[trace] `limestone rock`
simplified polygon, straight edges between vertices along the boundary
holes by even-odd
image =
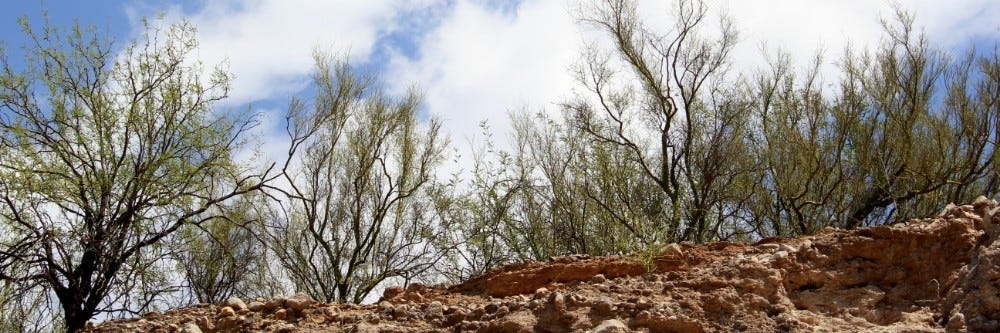
[[[244,301],[237,297],[231,297],[227,299],[226,299],[223,305],[230,307],[234,310],[238,312],[240,311],[248,308]]]
[[[265,305],[265,303],[257,301],[251,301],[248,305],[247,303],[247,308],[251,311],[260,311],[264,309]]]
[[[231,317],[236,315],[234,309],[228,306],[223,306],[225,307],[220,308],[218,315],[218,316],[223,317]]]
[[[666,257],[657,257],[655,270],[648,271],[639,255],[596,257],[566,255],[549,262],[527,261],[495,268],[481,275],[449,287],[412,284],[408,289],[387,287],[379,304],[321,304],[300,293],[287,298],[257,299],[244,305],[231,299],[219,305],[203,304],[146,315],[139,318],[88,325],[84,333],[160,332],[321,332],[356,329],[361,332],[633,332],[934,332],[947,331],[1000,332],[1000,241],[1000,208],[994,200],[980,198],[970,205],[951,205],[938,217],[911,220],[907,223],[850,230],[829,228],[815,235],[795,238],[771,237],[756,243],[731,241],[708,244],[674,244],[663,247]]]
[[[305,293],[299,292],[285,300],[285,303],[288,308],[295,310],[303,310],[310,307],[316,303],[316,302],[307,295]]]
[[[200,329],[199,326],[192,322],[188,322],[182,327],[180,332],[183,333],[202,333],[201,327]]]
[[[602,322],[596,327],[589,332],[594,333],[625,333],[630,332],[629,328],[621,321],[617,319],[609,319]]]
[[[678,258],[683,256],[683,251],[680,245],[676,243],[672,243],[664,246],[660,249],[659,254],[661,256],[671,258]]]

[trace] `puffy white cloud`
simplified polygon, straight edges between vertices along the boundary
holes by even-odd
[[[876,45],[883,36],[880,21],[884,20],[895,25],[894,9],[890,1],[849,0],[841,1],[763,0],[743,0],[737,1],[717,0],[714,4],[728,13],[735,21],[741,36],[741,43],[734,55],[734,64],[741,69],[750,69],[763,65],[762,49],[772,53],[779,48],[788,53],[801,65],[805,66],[818,51],[822,51],[827,64],[837,61],[849,44],[858,51]],[[962,48],[977,37],[990,36],[995,39],[998,33],[996,24],[990,18],[1000,14],[1000,3],[987,0],[942,1],[924,0],[897,0],[901,8],[916,16],[916,27],[925,32],[934,45],[947,48]],[[835,71],[828,66],[824,72],[828,76]]]
[[[167,22],[184,18],[197,26],[199,46],[196,57],[208,67],[221,65],[234,75],[229,98],[223,101],[221,108],[238,107],[247,103],[267,101],[268,107],[255,109],[260,125],[254,131],[255,141],[261,145],[257,150],[242,150],[237,157],[240,161],[263,165],[283,161],[289,143],[284,131],[283,106],[292,95],[299,93],[308,86],[314,62],[312,57],[315,50],[337,54],[348,54],[357,62],[365,62],[372,56],[381,37],[397,28],[396,19],[398,14],[421,4],[415,3],[402,4],[391,0],[339,0],[335,1],[281,0],[254,0],[250,1],[222,0],[201,2],[199,8],[186,8],[176,5],[165,10]],[[138,18],[152,16],[155,11],[164,10],[156,5],[138,2],[126,10],[134,23],[138,23]]]
[[[415,84],[425,93],[427,110],[442,117],[457,149],[466,150],[469,141],[479,137],[478,123],[487,119],[495,132],[494,136],[502,144],[510,130],[506,111],[522,107],[555,110],[553,105],[571,94],[575,86],[568,69],[578,58],[583,40],[593,40],[594,30],[579,25],[574,16],[579,0],[523,0],[518,3],[480,0],[424,0],[403,2],[387,0],[287,1],[280,0],[226,1],[205,2],[196,12],[184,13],[176,9],[170,15],[184,15],[198,26],[201,45],[200,56],[208,65],[226,60],[237,78],[229,105],[269,99],[283,100],[305,87],[312,64],[311,53],[315,47],[341,53],[349,51],[356,63],[365,63],[382,72],[388,87],[398,93]],[[712,9],[730,14],[741,34],[741,43],[733,57],[737,72],[751,70],[765,65],[761,49],[787,51],[803,66],[818,49],[824,49],[828,63],[835,62],[848,42],[860,48],[876,43],[881,36],[879,18],[891,18],[892,8],[890,1],[851,0],[835,1],[784,0],[707,0]],[[933,0],[899,0],[902,7],[912,11],[933,42],[948,48],[962,46],[977,38],[996,40],[1000,27],[992,18],[1000,16],[1000,2],[985,0],[937,1]],[[661,29],[670,28],[670,1],[640,0],[641,15],[652,25]]]
[[[525,1],[512,12],[497,10],[472,1],[458,0],[447,12],[436,28],[419,39],[419,57],[414,59],[398,54],[392,57],[385,70],[392,79],[391,85],[398,90],[412,83],[418,84],[425,93],[427,110],[442,116],[456,140],[464,140],[478,133],[477,123],[486,119],[493,125],[506,123],[508,109],[524,106],[537,107],[556,101],[568,92],[573,85],[567,74],[569,66],[578,54],[580,38],[574,21],[560,1]]]
[[[506,11],[474,1],[458,0],[447,9],[438,25],[418,40],[419,56],[414,59],[398,53],[393,56],[385,69],[393,89],[400,91],[415,82],[425,94],[425,106],[430,112],[443,118],[445,128],[452,138],[453,146],[461,151],[462,157],[459,164],[467,171],[471,168],[470,145],[478,145],[481,138],[479,123],[486,120],[495,131],[495,139],[503,146],[510,129],[507,112],[512,109],[526,107],[533,109],[549,107],[571,91],[573,83],[568,73],[570,64],[577,58],[581,39],[575,22],[562,1],[524,1],[513,10]],[[458,169],[449,168],[448,173]]]
[[[207,65],[224,63],[236,77],[228,104],[234,105],[277,97],[283,98],[304,88],[308,81],[307,75],[313,66],[312,52],[316,49],[337,53],[350,53],[355,59],[365,59],[370,56],[380,35],[393,28],[393,19],[400,8],[390,0],[342,0],[334,1],[270,0],[234,1],[207,1],[194,13],[182,13],[182,8],[174,7],[168,12],[168,16],[183,16],[197,26],[200,45],[198,57]]]
[[[237,77],[230,104],[285,96],[303,88],[312,65],[311,53],[315,47],[335,52],[350,52],[354,60],[366,61],[379,46],[398,51],[386,64],[373,64],[385,71],[395,86],[417,83],[427,90],[431,110],[436,105],[464,105],[462,114],[446,114],[451,118],[476,118],[475,112],[496,119],[489,110],[547,103],[568,91],[567,68],[576,58],[585,29],[575,24],[573,11],[580,2],[563,0],[523,0],[516,6],[480,0],[416,0],[412,1],[366,0],[311,1],[301,0],[205,1],[196,11],[186,13],[176,6],[167,14],[186,17],[199,27],[200,58],[208,64],[226,62]],[[821,47],[834,57],[850,41],[860,47],[876,41],[880,37],[879,19],[893,15],[890,1],[708,0],[712,9],[724,11],[734,18],[743,38],[735,60],[740,67],[759,62],[761,47],[786,49],[798,59],[806,59]],[[932,0],[900,0],[900,5],[916,14],[918,22],[935,42],[951,47],[969,42],[975,36],[997,36],[1000,26],[991,19],[1000,15],[1000,3],[989,0],[936,1]],[[642,14],[654,27],[670,27],[670,1],[640,0]],[[382,38],[391,33],[416,39],[417,59],[403,56],[401,48]],[[470,111],[469,101],[504,104]]]
[[[511,12],[501,11],[477,1],[457,0],[453,5],[435,13],[440,16],[440,23],[416,41],[417,57],[410,57],[396,52],[384,69],[397,91],[416,83],[425,91],[427,109],[444,118],[446,130],[451,134],[458,148],[464,151],[469,147],[468,141],[479,137],[479,121],[488,121],[501,145],[511,131],[506,111],[518,107],[557,109],[552,105],[568,96],[575,86],[568,69],[577,59],[584,40],[593,40],[594,31],[578,24],[574,16],[579,2],[556,0],[524,0]],[[765,65],[762,49],[772,52],[779,48],[789,53],[804,66],[819,49],[825,50],[827,63],[835,62],[848,42],[860,48],[874,44],[881,36],[879,18],[891,18],[892,8],[888,1],[853,0],[836,2],[789,0],[708,0],[714,13],[725,12],[733,18],[741,34],[741,42],[734,54],[733,63],[737,71],[750,71]],[[966,6],[936,1],[910,0],[900,4],[918,15],[918,25],[924,26],[933,40],[951,36],[946,42],[954,42],[954,37],[997,32],[988,16],[1000,7],[984,0],[968,0]],[[664,31],[670,28],[671,8],[668,1],[642,0],[639,4],[640,13],[649,24]],[[715,28],[714,17],[705,28]],[[955,24],[971,20],[981,23]]]

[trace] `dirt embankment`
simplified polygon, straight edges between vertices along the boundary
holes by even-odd
[[[1000,242],[994,242],[1000,232],[1000,205],[983,197],[972,205],[948,206],[938,217],[913,220],[905,224],[854,230],[828,229],[814,236],[786,239],[766,239],[756,244],[728,243],[667,245],[654,260],[655,271],[647,273],[647,267],[632,257],[560,257],[547,262],[526,262],[506,266],[459,285],[448,287],[412,286],[406,290],[390,288],[376,305],[320,304],[301,294],[292,297],[249,301],[231,299],[224,304],[199,306],[149,314],[140,318],[92,325],[86,332],[458,332],[822,332],[858,331],[883,332],[1000,331]]]

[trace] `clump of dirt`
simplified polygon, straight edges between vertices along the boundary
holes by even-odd
[[[938,217],[911,220],[903,224],[847,231],[829,228],[813,236],[786,239],[770,238],[754,244],[724,242],[708,244],[669,244],[653,261],[654,271],[633,257],[603,257],[571,256],[554,258],[548,262],[524,262],[506,266],[461,284],[449,287],[414,285],[406,289],[388,288],[379,302],[371,305],[321,304],[300,293],[287,298],[249,301],[230,299],[224,304],[207,304],[89,326],[85,332],[458,332],[824,332],[855,331],[883,332],[1000,331],[1000,243],[994,242],[1000,232],[1000,207],[995,201],[980,197],[973,205],[947,206]]]

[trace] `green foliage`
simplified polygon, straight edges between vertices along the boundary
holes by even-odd
[[[790,60],[783,56],[771,66],[771,72],[758,77],[754,92],[759,96],[755,111],[763,129],[758,133],[762,185],[753,210],[762,233],[782,235],[807,234],[828,226],[852,228],[893,222],[902,219],[930,214],[949,202],[966,202],[981,194],[995,196],[997,192],[995,163],[997,130],[1000,123],[997,113],[997,77],[989,74],[990,67],[996,66],[997,55],[977,56],[973,51],[955,61],[943,51],[933,48],[925,38],[914,31],[912,17],[899,10],[895,24],[885,23],[885,39],[877,50],[862,52],[847,51],[839,64],[844,77],[832,91],[824,91],[817,85],[815,69],[800,81],[791,71]]]
[[[894,21],[884,23],[885,39],[876,49],[858,52],[848,49],[836,63],[844,78],[824,87],[818,74],[824,61],[819,55],[805,74],[796,73],[792,59],[780,52],[763,72],[731,74],[727,59],[738,35],[725,17],[714,33],[704,33],[708,10],[702,1],[677,1],[672,33],[657,36],[638,16],[633,0],[597,0],[584,10],[581,19],[609,37],[612,48],[587,47],[573,72],[584,90],[561,105],[562,117],[513,112],[512,149],[500,150],[486,141],[468,191],[457,195],[445,221],[466,240],[459,265],[470,269],[457,276],[466,278],[507,262],[570,253],[603,255],[635,252],[640,260],[652,258],[654,245],[687,241],[748,240],[762,237],[810,234],[829,226],[849,228],[887,223],[931,213],[950,202],[965,202],[980,194],[996,196],[1000,86],[1000,52],[982,56],[972,51],[959,59],[937,49],[913,29],[913,18],[899,10]]]
[[[220,217],[202,224],[197,228],[187,228],[176,234],[170,245],[178,250],[171,254],[186,278],[186,282],[193,295],[192,302],[218,304],[233,296],[249,299],[284,294],[280,282],[276,277],[270,260],[272,256],[266,249],[266,245],[259,235],[264,233],[265,221],[268,217],[267,198],[261,195],[247,195],[231,204],[220,207]]]
[[[121,314],[147,310],[161,296],[177,289],[166,283],[163,260],[171,250],[161,244],[164,239],[182,229],[214,219],[213,208],[230,199],[260,188],[264,177],[234,165],[229,156],[241,144],[243,133],[254,124],[251,118],[212,111],[212,103],[226,96],[230,77],[218,69],[203,77],[203,68],[189,58],[196,45],[193,27],[185,22],[163,28],[149,25],[143,39],[120,48],[93,30],[76,27],[64,32],[48,25],[38,32],[22,19],[22,27],[33,43],[27,46],[26,68],[16,69],[5,54],[0,61],[0,185],[0,228],[5,233],[0,246],[0,278],[18,289],[51,293],[61,306],[67,331],[80,330],[88,319],[99,313]]]
[[[401,280],[404,284],[423,276],[441,255],[433,245],[439,231],[432,220],[431,205],[425,194],[436,166],[440,163],[446,143],[439,133],[440,123],[433,119],[424,124],[417,120],[422,98],[413,90],[398,100],[387,96],[373,78],[357,73],[344,62],[331,60],[326,55],[317,55],[314,82],[317,88],[315,104],[310,107],[294,98],[288,112],[288,133],[292,143],[283,173],[290,189],[284,192],[288,200],[282,208],[282,219],[275,222],[270,237],[270,244],[297,289],[321,300],[359,303],[374,289],[387,280]]]
[[[631,0],[594,0],[581,14],[581,21],[609,38],[610,48],[589,45],[572,71],[581,89],[560,104],[557,113],[512,111],[511,148],[497,146],[486,123],[471,174],[442,181],[434,174],[448,155],[439,119],[422,117],[422,98],[414,89],[399,97],[388,96],[378,79],[322,54],[316,54],[315,99],[310,103],[293,97],[286,118],[290,144],[280,177],[234,165],[231,154],[244,145],[244,133],[256,124],[250,116],[211,109],[214,102],[226,97],[231,77],[219,69],[207,71],[190,57],[197,46],[193,27],[186,23],[162,27],[147,25],[147,35],[120,48],[92,29],[22,26],[31,40],[24,68],[16,68],[0,48],[0,330],[77,330],[95,314],[142,313],[181,293],[187,302],[218,302],[230,296],[253,297],[284,293],[285,284],[323,301],[360,302],[381,286],[438,279],[463,280],[509,262],[575,253],[602,255],[630,253],[651,271],[662,244],[802,235],[830,226],[850,228],[896,222],[900,219],[930,214],[949,202],[966,202],[979,195],[998,195],[1000,151],[1000,50],[954,55],[936,48],[914,28],[914,18],[901,10],[884,25],[884,41],[872,50],[847,50],[834,62],[841,78],[829,85],[818,75],[825,62],[822,54],[802,73],[789,56],[778,52],[764,71],[734,74],[728,62],[739,35],[726,17],[710,32],[708,9],[701,0],[678,0],[668,34],[655,34]],[[45,319],[61,315],[64,323],[37,327],[17,322],[17,318]]]
[[[43,288],[26,289],[21,285],[4,281],[0,283],[0,331],[7,332],[48,332],[65,330],[59,321],[53,322],[46,320],[47,312],[53,310],[46,302],[44,291],[40,292]]]
[[[661,245],[657,244],[650,244],[645,246],[634,254],[634,258],[639,262],[647,273],[656,272],[657,268],[657,262],[656,262],[660,255],[660,249]]]
[[[609,53],[596,47],[587,50],[575,73],[580,83],[590,93],[567,101],[562,108],[571,116],[566,125],[578,128],[601,146],[596,159],[601,160],[604,153],[619,157],[621,163],[598,181],[606,181],[619,188],[602,196],[591,196],[601,207],[617,218],[607,222],[624,225],[635,238],[644,239],[647,232],[629,225],[634,221],[648,221],[658,225],[651,229],[666,233],[667,241],[717,239],[721,231],[714,227],[719,218],[728,218],[733,207],[742,205],[745,195],[729,192],[731,184],[743,181],[752,167],[741,144],[747,131],[746,99],[728,76],[728,58],[738,36],[728,19],[721,20],[718,37],[710,39],[702,36],[701,25],[707,14],[705,4],[695,1],[678,1],[675,8],[677,15],[672,36],[657,36],[638,19],[633,1],[609,0],[595,2],[582,19],[610,36],[614,49]],[[635,178],[627,183],[621,177]],[[632,207],[615,207],[624,203]],[[642,191],[633,195],[628,191]]]

